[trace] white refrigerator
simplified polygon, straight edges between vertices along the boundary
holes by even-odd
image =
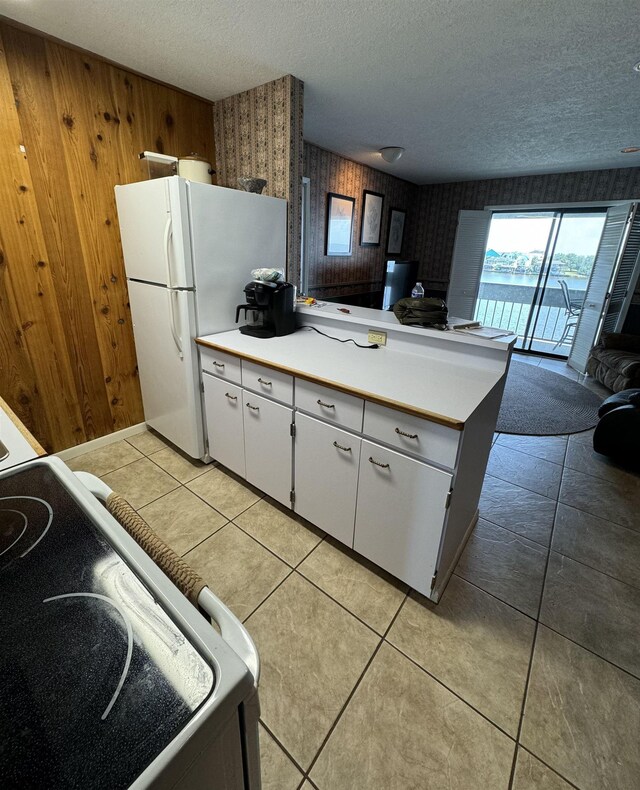
[[[287,204],[284,200],[196,182],[173,176],[115,187],[117,205],[145,418],[147,424],[192,457],[208,460],[200,388],[200,368],[195,337],[229,330],[235,326],[235,306],[244,301],[243,287],[251,280],[251,269],[266,266],[286,269]]]

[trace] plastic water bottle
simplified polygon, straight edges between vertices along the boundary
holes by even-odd
[[[413,288],[411,294],[411,298],[424,298],[425,292],[421,282],[417,282]]]

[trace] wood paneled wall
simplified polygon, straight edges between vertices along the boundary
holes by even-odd
[[[181,156],[194,150],[214,161],[213,114],[211,104],[136,75],[85,54],[0,22],[0,393],[48,451],[60,450],[143,421],[143,415],[113,186],[143,179],[138,153],[147,149]]]
[[[309,294],[320,298],[368,293],[382,291],[386,251],[389,213],[392,207],[407,211],[402,246],[402,256],[412,257],[415,219],[417,212],[420,187],[411,183],[345,158],[334,152],[328,151],[305,141],[304,150],[304,175],[310,178],[310,223],[308,244]],[[328,191],[356,198],[352,236],[352,255],[348,257],[325,256],[326,212]],[[359,243],[364,189],[384,194],[380,247],[361,247]]]

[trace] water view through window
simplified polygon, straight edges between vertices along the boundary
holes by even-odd
[[[519,336],[515,348],[568,357],[606,217],[606,210],[572,210],[493,213],[474,317],[485,325],[510,330]]]

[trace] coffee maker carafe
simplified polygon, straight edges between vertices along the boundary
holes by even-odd
[[[236,324],[239,320],[240,311],[243,311],[249,322],[239,328],[241,333],[257,337],[266,338],[286,335],[295,331],[294,297],[295,289],[292,284],[284,282],[272,282],[260,280],[253,280],[245,286],[244,291],[247,303],[236,306]]]

